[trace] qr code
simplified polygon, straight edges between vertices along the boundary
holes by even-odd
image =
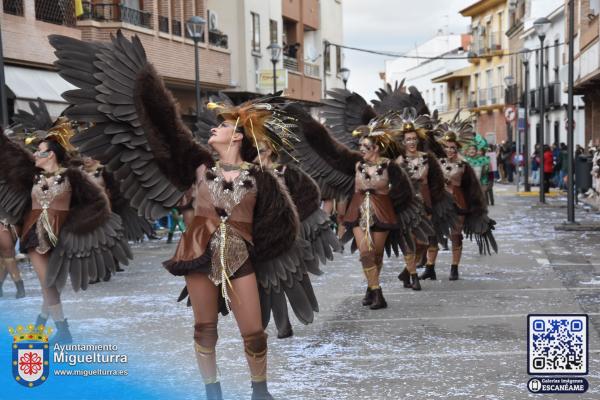
[[[587,315],[538,315],[530,314],[528,318],[528,374],[587,374],[588,362],[587,356],[588,344],[588,319]]]

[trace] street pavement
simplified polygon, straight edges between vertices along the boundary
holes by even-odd
[[[436,267],[439,280],[423,282],[422,292],[403,289],[396,276],[403,267],[400,258],[385,259],[381,282],[389,308],[373,311],[361,305],[365,284],[357,255],[347,251],[322,268],[326,274],[312,279],[321,307],[313,324],[304,326],[293,320],[295,337],[284,340],[277,340],[273,325],[269,327],[269,387],[276,399],[494,399],[555,398],[550,395],[534,395],[527,392],[526,315],[532,313],[586,313],[590,315],[589,391],[583,395],[560,396],[556,398],[600,399],[600,243],[600,232],[573,232],[555,231],[554,226],[567,219],[564,196],[550,197],[546,206],[539,206],[534,196],[517,196],[513,186],[496,185],[496,204],[489,212],[498,223],[495,233],[499,246],[499,255],[478,256],[474,242],[465,241],[460,281],[448,282],[450,252],[441,250]],[[68,287],[63,295],[64,308],[77,343],[113,343],[129,354],[130,382],[142,385],[162,385],[172,388],[173,399],[203,399],[203,385],[195,363],[193,351],[191,309],[175,301],[183,284],[183,279],[169,275],[159,264],[173,253],[175,247],[161,240],[134,245],[135,261],[108,283],[96,285],[82,293],[74,293]],[[241,338],[231,316],[220,319],[217,351],[224,396],[228,399],[250,398],[250,391]],[[0,301],[0,310],[32,321],[38,313],[40,301],[39,285],[30,266],[23,266],[28,298],[15,301],[11,282],[5,282],[5,296]],[[600,221],[600,214],[577,208],[577,220]],[[72,398],[86,398],[80,392]]]

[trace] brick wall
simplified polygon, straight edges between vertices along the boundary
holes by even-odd
[[[195,79],[195,65],[193,44],[150,34],[123,29],[124,36],[130,37],[134,34],[138,35],[146,51],[149,60],[154,63],[159,73],[169,81],[178,81],[191,85]],[[222,51],[200,48],[200,73],[201,81],[204,86],[217,87],[227,87],[230,82],[230,55]],[[118,27],[106,28],[91,25],[81,29],[85,40],[94,40],[105,41],[109,40],[110,33],[115,33]]]
[[[503,113],[499,110],[494,110],[494,111],[486,113],[481,114],[477,116],[476,132],[485,137],[489,133],[495,133],[497,143],[507,140],[507,128]]]
[[[29,64],[44,67],[50,67],[56,58],[53,53],[54,49],[48,44],[47,36],[51,34],[59,34],[81,39],[81,32],[76,28],[58,25],[39,21],[35,19],[34,0],[24,0],[24,16],[16,16],[0,13],[4,56],[8,63],[12,63]]]
[[[596,17],[591,20],[587,17],[590,7],[589,0],[581,0],[581,12],[579,20],[580,20],[580,31],[581,35],[580,40],[580,50],[585,48],[595,40],[598,38],[599,30],[599,22],[600,18]]]

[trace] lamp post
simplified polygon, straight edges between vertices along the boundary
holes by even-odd
[[[545,203],[545,181],[544,160],[545,118],[544,80],[544,42],[546,35],[551,23],[549,19],[545,17],[543,17],[536,20],[533,25],[536,33],[540,41],[539,84],[538,82],[539,90],[539,107],[540,129],[540,189],[539,200],[541,203]]]
[[[349,78],[350,74],[350,70],[349,69],[344,67],[340,69],[340,74],[344,84],[344,89],[347,89],[347,82]]]
[[[529,106],[528,98],[529,90],[529,61],[531,54],[530,49],[525,48],[520,51],[519,56],[525,68],[524,85],[524,97],[523,95],[524,103],[524,149],[525,147],[524,156],[524,192],[530,192],[531,190],[529,179],[529,130],[529,120],[528,122]]]
[[[196,114],[197,120],[199,123],[201,111],[200,83],[199,66],[199,50],[198,43],[202,40],[204,28],[206,24],[206,20],[204,18],[197,16],[191,16],[186,23],[186,27],[188,31],[190,38],[194,41],[195,57],[195,79],[196,101]]]
[[[573,161],[574,153],[574,105],[573,101],[574,77],[574,13],[575,11],[574,0],[569,0],[569,15],[568,38],[569,42],[568,51],[568,97],[567,118],[568,122],[567,129],[568,172],[568,202],[567,207],[568,219],[568,223],[575,223],[575,209]]]
[[[462,89],[463,88],[459,88],[459,89],[455,91],[456,105],[456,109],[459,110],[461,109],[462,90]]]
[[[273,42],[267,46],[267,50],[269,50],[271,54],[271,61],[273,65],[273,93],[274,95],[277,91],[277,84],[276,65],[279,59],[281,54],[282,48],[277,42]]]

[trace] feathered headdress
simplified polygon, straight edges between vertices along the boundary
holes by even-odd
[[[398,122],[398,117],[397,113],[391,111],[374,118],[366,125],[357,127],[352,133],[353,137],[368,138],[379,147],[382,153],[387,153],[391,158],[398,154],[398,148],[395,139],[401,132],[401,126]]]
[[[428,136],[428,132],[432,126],[432,122],[429,116],[425,114],[423,115],[418,115],[417,110],[413,107],[406,107],[399,116],[400,131],[399,132],[400,139],[402,140],[405,133],[415,132],[420,140],[426,140]]]
[[[270,102],[277,98],[261,98],[254,100],[245,102],[237,106],[215,103],[208,103],[207,108],[215,112],[220,119],[232,121],[236,124],[234,130],[242,129],[244,135],[253,142],[259,151],[259,143],[263,143],[276,153],[283,151],[289,154],[288,149],[291,149],[298,140],[294,132],[297,127],[296,120],[281,109],[285,102],[278,103]]]
[[[57,119],[52,127],[47,130],[36,130],[26,135],[24,142],[27,146],[32,145],[36,145],[41,141],[48,140],[52,140],[60,144],[66,151],[71,152],[75,151],[76,149],[70,142],[71,138],[76,134],[75,129],[75,123],[66,117],[62,116]]]
[[[456,143],[459,148],[468,144],[475,138],[475,134],[471,118],[468,118],[464,120],[459,120],[460,109],[449,123],[442,123],[438,125],[435,132],[436,138],[441,144],[450,143]]]

